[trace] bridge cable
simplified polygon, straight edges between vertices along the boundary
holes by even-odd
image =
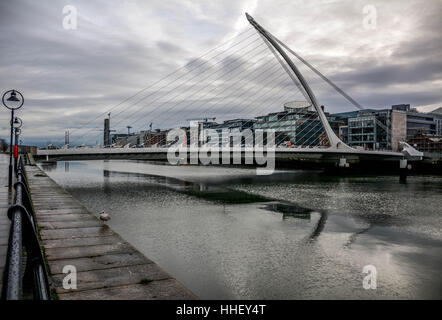
[[[204,57],[233,40],[233,39],[238,38],[251,30],[246,30],[233,37],[219,45],[207,51],[200,56],[191,60],[190,62],[175,70],[158,80],[140,90],[136,93],[130,96],[99,115],[95,118],[82,125],[78,128],[71,131],[73,132],[80,130],[87,125],[100,118],[124,103],[137,96],[143,92],[161,82],[178,72],[192,64],[199,61]],[[249,35],[252,36],[253,34]]]
[[[118,126],[118,124],[123,123],[121,122],[128,118],[129,118],[135,114],[135,112],[133,112],[133,113],[118,121],[117,122],[114,126]],[[182,83],[174,88],[173,90],[178,89],[176,88],[182,87],[182,86],[187,83]],[[151,101],[150,103],[156,101],[161,98],[161,96]],[[190,79],[187,80],[189,81],[197,77],[199,75],[195,75]],[[153,110],[147,110],[150,112],[154,111],[159,108],[159,106]],[[85,133],[78,138],[80,138],[87,134],[87,132]],[[225,59],[222,60],[217,62],[216,64],[217,64],[225,60]],[[243,49],[244,48],[239,48],[241,49],[234,51],[237,52]],[[144,98],[138,101],[137,102],[137,103],[146,98],[148,97],[144,97]],[[180,94],[179,94],[172,97],[174,98],[180,95]],[[207,60],[204,64],[210,61],[211,60]],[[168,86],[167,84],[165,87],[164,85],[161,89]],[[259,47],[255,47],[254,49],[250,50],[251,51]],[[256,42],[256,40],[254,41],[252,41],[252,43]],[[172,82],[174,82],[178,79],[176,79]],[[157,91],[153,92],[156,93],[157,93]],[[196,70],[192,70],[192,72],[194,71]],[[201,67],[201,66],[202,65],[198,66]],[[180,79],[182,77],[181,75]],[[183,74],[186,75],[188,74]]]
[[[272,36],[279,44],[296,57],[314,72],[322,79],[332,87],[345,98],[354,106],[360,110],[364,110],[365,108],[363,107],[355,100],[329,79],[325,76],[318,70],[309,63],[299,55],[277,38],[272,35]]]

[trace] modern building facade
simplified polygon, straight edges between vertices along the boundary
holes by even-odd
[[[415,111],[407,112],[407,140],[413,138],[416,134],[420,133],[431,134],[436,134],[436,124],[434,120],[434,117],[429,114],[421,113]]]
[[[393,150],[398,148],[398,142],[405,140],[406,117],[404,112],[388,109],[376,110],[371,108],[366,110],[333,114],[338,118],[342,120],[345,124],[344,126],[339,128],[339,137],[350,146],[362,148],[368,150]],[[394,127],[392,124],[394,121]]]
[[[345,121],[345,125],[339,129],[339,137],[350,146],[355,147],[359,147],[370,150],[382,150],[382,149],[398,151],[400,141],[408,141],[419,133],[430,134],[436,134],[437,124],[435,120],[435,116],[430,114],[417,112],[415,109],[411,109],[409,104],[402,104],[398,105],[393,105],[391,109],[370,109],[359,111],[340,113],[333,115]]]
[[[170,130],[163,130],[157,129],[155,130],[143,131],[141,136],[143,137],[140,140],[139,144],[141,144],[148,147],[153,146],[162,146],[167,144],[167,135],[169,131]]]
[[[275,142],[277,145],[284,144],[288,144],[296,146],[324,146],[328,144],[324,142],[324,129],[316,111],[311,104],[304,102],[293,101],[295,102],[289,102],[284,105],[284,111],[272,113],[257,117],[253,127],[254,130],[261,129],[275,129]],[[326,116],[333,130],[338,134],[339,128],[343,123],[341,120],[326,113]]]
[[[439,108],[429,113],[434,118],[436,135],[442,135],[442,107]]]
[[[392,105],[392,110],[405,112],[407,116],[406,130],[407,130],[406,136],[407,140],[410,139],[419,133],[436,134],[436,127],[435,116],[431,113],[425,113],[419,112],[415,109],[410,107],[410,104],[401,104],[397,105]]]
[[[203,141],[209,145],[218,146],[220,147],[225,146],[233,146],[236,141],[240,141],[241,146],[245,146],[249,140],[253,146],[253,126],[256,120],[252,119],[233,119],[231,120],[227,120],[222,123],[217,123],[213,122],[203,123],[204,132]],[[213,142],[208,130],[212,130],[215,130],[218,136],[218,140]]]

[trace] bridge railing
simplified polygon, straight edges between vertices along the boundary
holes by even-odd
[[[50,300],[50,292],[47,273],[44,260],[39,241],[35,221],[35,216],[30,197],[28,185],[24,171],[24,158],[19,154],[15,170],[16,176],[14,205],[10,206],[7,213],[11,223],[6,260],[3,276],[3,286],[1,294],[1,300],[20,300],[24,298],[24,285],[27,289],[32,286],[32,295],[34,300]]]

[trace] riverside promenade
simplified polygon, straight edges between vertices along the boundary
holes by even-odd
[[[7,216],[7,210],[12,201],[12,193],[8,189],[8,170],[9,160],[8,155],[0,153],[0,290],[2,286],[2,278],[6,257],[10,224],[10,220]]]
[[[198,299],[195,295],[123,239],[103,222],[94,215],[36,166],[26,166],[26,173],[40,236],[40,241],[47,263],[49,279],[53,298],[64,300],[89,300],[94,299],[103,300],[114,299],[118,300],[141,299]],[[2,173],[1,205],[0,230],[1,250],[0,270],[3,271],[6,250],[7,246],[9,225],[6,215],[8,195],[3,186],[7,184],[7,179]],[[67,275],[71,275],[72,265],[76,271],[76,288],[64,288],[63,281]],[[2,162],[0,171],[7,171],[7,163]]]

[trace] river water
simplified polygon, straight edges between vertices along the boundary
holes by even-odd
[[[217,167],[174,166],[136,161],[114,161],[86,161],[58,162],[56,166],[42,166],[48,175],[95,213],[106,211],[112,216],[108,224],[125,239],[203,299],[406,299],[442,299],[442,176],[410,176],[406,182],[400,182],[398,176],[366,176],[336,177],[313,171],[276,171],[272,176],[256,176],[254,169]],[[374,272],[364,273],[363,268],[368,265],[376,267],[376,289],[364,289],[363,283],[364,277],[371,276],[369,284],[374,285]]]

